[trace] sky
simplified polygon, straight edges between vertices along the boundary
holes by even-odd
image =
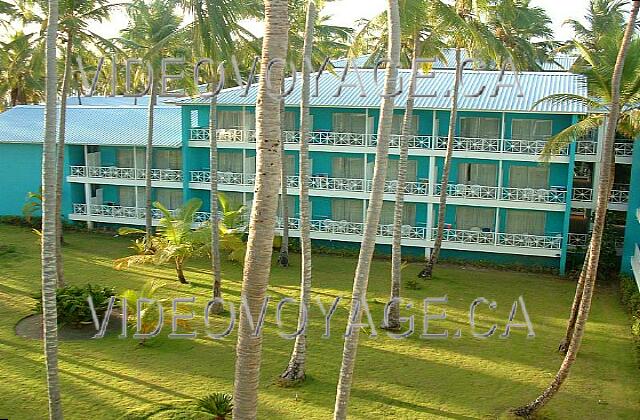
[[[357,20],[363,18],[368,19],[380,13],[385,7],[386,0],[339,0],[327,3],[323,13],[332,16],[330,23],[342,26],[354,27]],[[554,32],[557,40],[566,40],[571,38],[573,34],[570,28],[561,24],[568,18],[580,18],[585,15],[589,0],[532,0],[530,5],[544,8],[552,19]],[[105,37],[115,37],[120,29],[124,28],[128,22],[125,12],[119,11],[114,13],[110,21],[95,26],[96,32]],[[262,23],[248,22],[247,26],[256,35],[262,35]]]

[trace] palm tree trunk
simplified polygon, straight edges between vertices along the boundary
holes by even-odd
[[[63,243],[62,208],[63,183],[64,171],[66,117],[67,99],[71,75],[71,65],[73,42],[73,31],[67,31],[67,43],[65,55],[64,70],[61,92],[60,112],[58,134],[56,173],[56,233],[57,237],[56,256],[57,254],[56,262],[57,284],[58,288],[64,287],[64,273],[62,247]]]
[[[384,195],[384,187],[388,160],[389,142],[391,133],[393,112],[397,80],[397,70],[395,66],[399,65],[400,57],[400,26],[398,4],[398,0],[387,0],[387,10],[389,33],[389,44],[388,48],[389,62],[386,71],[386,79],[384,89],[385,96],[382,100],[378,131],[378,139],[372,184],[361,246],[353,284],[352,300],[347,329],[349,336],[345,337],[343,353],[334,411],[334,419],[344,420],[347,416],[347,410],[356,359],[359,334],[359,328],[352,329],[353,322],[359,323],[362,316],[362,304],[366,298],[370,266],[374,252],[377,233]]]
[[[284,132],[282,132],[282,139],[280,144],[281,160],[281,212],[283,227],[283,232],[281,240],[281,246],[278,260],[278,264],[282,267],[289,267],[289,221],[288,190],[288,184],[287,180],[288,174],[286,168],[286,156],[284,140]],[[283,97],[280,103],[280,110],[281,126],[284,131],[285,111],[285,102]]]
[[[254,335],[251,325],[256,325],[266,293],[269,279],[280,183],[280,155],[281,125],[279,99],[278,97],[283,75],[283,64],[277,61],[271,68],[270,73],[271,87],[265,83],[270,59],[286,59],[288,39],[288,0],[265,0],[265,31],[263,42],[260,80],[256,111],[257,170],[254,193],[254,202],[251,213],[241,295],[251,313],[241,311],[240,315],[235,370],[233,419],[256,419],[262,343],[262,337]]]
[[[548,403],[559,390],[568,376],[578,353],[585,330],[586,324],[589,314],[597,275],[600,252],[605,225],[609,199],[612,183],[611,177],[612,173],[611,167],[613,163],[615,135],[620,113],[620,87],[626,54],[634,31],[640,5],[640,1],[634,1],[632,7],[628,22],[618,55],[613,73],[611,87],[611,106],[607,120],[599,182],[599,187],[592,234],[586,261],[585,281],[573,335],[563,362],[552,382],[542,394],[529,404],[513,411],[518,415],[525,417],[530,416]]]
[[[56,44],[58,21],[58,0],[49,0],[46,39],[46,67],[45,92],[46,96],[45,115],[45,127],[42,162],[42,184],[43,188],[42,217],[42,242],[41,253],[44,354],[45,360],[48,394],[49,418],[57,420],[63,418],[60,387],[58,375],[58,365],[57,346],[58,342],[57,327],[56,287],[57,280],[56,263],[56,247],[57,243],[56,220],[59,216],[56,213],[56,123],[57,112],[56,105],[57,84],[56,61]]]
[[[301,307],[298,320],[298,330],[305,326],[306,320],[302,309],[309,307],[312,279],[310,221],[309,182],[310,170],[309,166],[310,112],[310,70],[305,64],[311,60],[316,16],[316,8],[314,0],[309,0],[306,19],[303,53],[301,97],[300,142],[300,161],[299,176],[300,198],[300,227],[302,259],[301,270],[300,303]],[[286,369],[280,376],[280,383],[284,385],[291,385],[303,381],[305,377],[306,347],[306,331],[296,337],[290,360]]]
[[[570,342],[574,331],[580,307],[580,303],[582,298],[587,270],[588,265],[587,262],[587,257],[590,253],[591,243],[589,243],[577,285],[567,326],[565,335],[563,339],[560,343],[558,349],[559,352],[566,354]],[[610,165],[611,170],[609,191],[612,189],[615,177],[615,154],[612,154],[612,161]]]
[[[154,110],[156,98],[156,90],[155,75],[152,75],[151,81],[149,102],[148,107],[148,125],[147,140],[145,154],[145,243],[147,248],[151,245],[152,226],[153,219],[152,214],[152,179],[153,149],[154,115]]]
[[[189,282],[187,281],[183,271],[183,266],[184,262],[183,260],[179,258],[175,258],[176,274],[178,279],[181,284],[188,284]]]
[[[434,245],[430,257],[423,270],[419,273],[419,277],[424,278],[432,278],[433,268],[438,260],[442,245],[444,233],[444,227],[446,212],[447,195],[454,144],[454,138],[456,130],[458,105],[459,89],[462,77],[461,52],[460,47],[456,47],[455,53],[456,63],[456,70],[454,83],[447,141],[447,145],[441,181],[441,189],[439,197],[437,231]]]
[[[212,292],[213,298],[221,298],[221,267],[219,239],[218,190],[218,162],[217,139],[217,98],[212,96],[210,102],[209,128],[210,144],[210,190],[211,231],[212,237],[211,250],[212,260],[213,288]],[[212,312],[219,313],[223,311],[222,304],[218,303],[213,305]]]
[[[400,152],[398,166],[398,171],[395,200],[393,227],[392,250],[391,288],[390,299],[400,299],[401,287],[402,247],[401,248],[405,189],[408,159],[408,150],[409,142],[415,128],[413,126],[413,115],[415,99],[410,93],[407,98],[405,113],[403,119],[402,130],[400,140]],[[383,327],[392,330],[400,328],[400,303],[391,305],[387,324]],[[419,35],[417,32],[414,37],[412,69],[415,75],[417,63],[419,44]],[[415,92],[416,77],[411,77],[408,92]]]

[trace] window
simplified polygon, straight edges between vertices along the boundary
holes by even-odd
[[[391,225],[393,224],[395,208],[395,202],[384,201],[383,204],[380,222],[381,225]],[[416,203],[406,203],[405,201],[403,208],[403,218],[402,225],[408,225],[415,226],[416,222]]]
[[[338,178],[364,179],[364,159],[360,157],[359,158],[339,157],[334,157],[332,160],[332,176]]]
[[[546,166],[526,166],[514,165],[510,167],[509,183],[510,187],[515,188],[547,189],[549,184],[549,168]]]
[[[461,206],[456,208],[456,228],[460,230],[470,230],[479,231],[483,229],[487,229],[494,230],[495,223],[496,209],[494,208],[486,208]]]
[[[217,124],[219,129],[243,129],[244,126],[243,115],[242,111],[218,111],[218,117]]]
[[[366,114],[344,113],[333,113],[333,130],[337,132],[346,133],[359,133],[363,134],[366,133],[367,121]]]
[[[363,221],[363,200],[345,199],[337,199],[332,199],[332,219],[340,221],[341,220],[346,220],[346,221],[362,223]]]
[[[392,130],[392,134],[398,134],[398,135],[402,133],[402,126],[404,118],[404,115],[400,115],[394,114],[393,117]],[[411,126],[412,133],[418,133],[418,118],[415,114],[412,119],[412,128]]]
[[[153,164],[154,168],[163,169],[180,169],[182,166],[182,155],[181,150],[177,149],[163,149],[155,151],[154,161]]]
[[[167,209],[172,210],[179,208],[183,203],[182,194],[182,190],[178,189],[156,189],[156,200],[166,207]]]
[[[296,200],[295,196],[292,196],[288,195],[287,197],[288,213],[288,217],[296,217]],[[280,197],[278,200],[278,208],[277,213],[278,217],[282,217],[282,201]]]
[[[289,176],[295,175],[298,173],[298,169],[296,163],[296,158],[294,154],[285,154],[285,167],[286,175]]]
[[[548,120],[520,119],[514,119],[512,122],[512,139],[523,140],[547,140],[552,134],[552,121]]]
[[[218,171],[223,172],[243,173],[243,167],[242,154],[240,153],[229,151],[220,151],[218,155]]]
[[[546,213],[541,211],[532,211],[508,209],[507,211],[506,228],[506,233],[517,234],[544,235],[545,233]]]
[[[119,186],[119,202],[120,206],[127,207],[136,207],[136,200],[135,187]]]
[[[458,174],[458,181],[460,184],[489,186],[495,186],[497,182],[497,166],[494,164],[462,163],[461,163],[458,166],[459,173]]]
[[[285,111],[283,128],[281,128],[285,131],[295,131],[296,129],[296,113],[292,111]]]
[[[464,117],[460,118],[461,136],[471,138],[480,138],[497,139],[501,137],[501,120],[498,118]]]
[[[193,127],[199,127],[198,118],[198,111],[196,110],[191,110],[190,113],[190,126]]]
[[[123,168],[134,168],[134,156],[133,149],[117,149],[116,156],[117,166]]]
[[[387,169],[387,180],[397,180],[399,160],[395,159],[389,159]],[[417,180],[417,161],[413,160],[407,160],[407,171],[406,178],[407,182],[413,182]]]

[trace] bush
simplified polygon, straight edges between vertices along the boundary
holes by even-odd
[[[620,289],[622,302],[627,308],[631,314],[632,318],[632,324],[631,331],[634,338],[639,365],[640,365],[640,292],[634,280],[628,276],[621,276]]]
[[[76,326],[87,323],[93,322],[91,311],[87,300],[87,296],[91,295],[96,313],[99,316],[103,315],[107,310],[110,298],[115,295],[115,289],[111,287],[95,286],[88,284],[82,287],[74,286],[67,286],[57,289],[56,299],[57,303],[58,324],[68,324]],[[35,309],[36,313],[42,313],[42,295],[40,293]]]

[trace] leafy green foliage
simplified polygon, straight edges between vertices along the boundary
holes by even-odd
[[[74,286],[70,285],[57,289],[56,295],[58,318],[58,323],[76,325],[92,322],[92,314],[87,299],[88,295],[92,297],[95,310],[97,315],[100,316],[106,312],[111,297],[115,295],[115,288],[106,286],[96,286],[89,284],[83,286]],[[35,313],[42,313],[42,294],[36,296],[37,300],[35,308]]]
[[[129,420],[157,419],[161,418],[182,419],[201,419],[224,420],[231,414],[233,408],[232,395],[224,393],[212,393],[201,398],[170,401],[163,402],[159,404],[149,407],[145,407],[132,410],[122,418]]]
[[[142,298],[155,300],[161,304],[167,299],[157,299],[157,292],[165,286],[165,283],[157,282],[149,280],[138,290],[133,290],[129,289],[123,292],[119,297],[126,299],[128,303],[131,307],[135,307],[137,300]],[[152,331],[157,324],[158,318],[158,311],[155,305],[147,305],[140,310],[141,324],[141,333],[148,333]],[[135,316],[132,316],[127,320],[131,326],[135,327],[137,322]],[[131,315],[136,314],[133,311]]]
[[[201,412],[210,414],[214,416],[216,420],[223,420],[232,412],[233,406],[233,400],[232,395],[224,393],[213,393],[215,394],[210,394],[202,398],[197,399],[196,402],[197,407]]]

